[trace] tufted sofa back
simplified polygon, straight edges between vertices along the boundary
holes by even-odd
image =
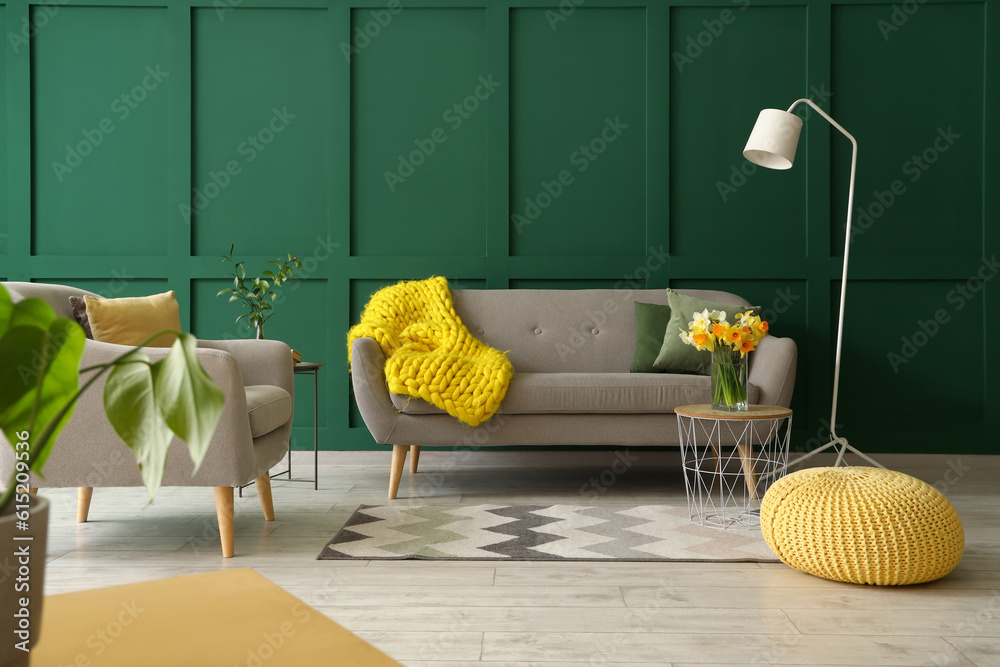
[[[619,290],[605,289],[583,290],[514,290],[452,290],[456,311],[470,331],[483,342],[507,352],[516,372],[627,373],[633,358],[635,347],[635,301],[667,305],[667,290]],[[746,300],[727,292],[702,290],[676,290],[681,293],[719,302],[749,306]]]

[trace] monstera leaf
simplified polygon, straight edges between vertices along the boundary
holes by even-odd
[[[174,434],[186,443],[196,472],[201,463],[224,407],[225,399],[223,392],[209,377],[198,361],[196,339],[191,334],[180,334],[164,359],[151,364],[144,354],[133,351],[117,361],[105,384],[104,397],[105,412],[116,432],[135,454],[142,478],[151,498],[155,496],[163,477],[169,445]]]
[[[83,352],[85,336],[80,326],[73,321],[57,317],[47,302],[30,298],[13,305],[9,293],[0,285],[0,425],[8,441],[14,444],[20,440],[17,435],[27,433],[30,446],[30,470],[40,472],[50,453],[51,445],[72,414],[78,390],[79,363]]]
[[[168,450],[174,435],[186,442],[196,471],[206,452],[224,406],[224,394],[202,368],[197,358],[196,339],[189,334],[180,334],[165,358],[153,363],[135,347],[113,361],[86,369],[84,385],[80,387],[80,364],[86,339],[80,326],[71,320],[57,317],[51,307],[40,299],[25,299],[15,305],[5,287],[0,284],[0,426],[10,444],[29,441],[28,467],[40,475],[53,446],[72,414],[78,397],[100,378],[107,374],[103,399],[106,415],[120,437],[134,451],[144,484],[153,499],[162,481]],[[14,475],[0,499],[0,512],[10,503],[16,488]],[[150,340],[164,332],[156,332]]]

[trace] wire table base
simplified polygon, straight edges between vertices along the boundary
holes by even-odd
[[[751,406],[751,413],[719,413],[708,406],[685,406],[687,414],[677,413],[681,453],[690,520],[698,525],[715,528],[760,528],[760,503],[769,486],[787,472],[791,427],[791,411],[778,408],[781,414],[771,416],[766,412],[752,413],[753,409],[767,406]]]

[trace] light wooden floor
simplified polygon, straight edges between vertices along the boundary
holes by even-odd
[[[236,559],[221,559],[211,489],[164,488],[150,507],[140,489],[95,489],[89,524],[75,524],[75,490],[42,490],[53,504],[46,592],[52,594],[228,568],[251,567],[410,667],[621,665],[742,665],[958,665],[999,666],[1000,657],[1000,457],[880,457],[882,462],[932,483],[944,484],[965,525],[967,552],[958,570],[939,582],[894,590],[828,582],[776,564],[625,564],[489,562],[332,562],[313,559],[359,504],[385,504],[389,453],[324,453],[318,492],[309,484],[274,481],[275,522],[265,524],[252,486],[236,504]],[[424,452],[419,475],[404,474],[397,503],[575,503],[637,504],[679,501],[685,495],[674,452],[640,453],[637,462],[604,491],[586,485],[612,465],[614,454],[606,452],[478,453],[446,475],[439,471],[456,454]],[[307,471],[305,455],[296,461],[297,473]]]

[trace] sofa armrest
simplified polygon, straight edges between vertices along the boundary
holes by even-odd
[[[762,404],[788,407],[791,401],[796,375],[797,349],[795,342],[790,338],[781,338],[768,336],[761,340],[756,349],[750,356],[749,376],[748,381],[759,388],[760,392],[758,402]]]
[[[400,414],[392,403],[389,394],[384,371],[386,359],[377,341],[372,338],[360,337],[353,341],[351,352],[351,373],[356,402],[366,425],[378,444],[391,444],[389,439]]]

